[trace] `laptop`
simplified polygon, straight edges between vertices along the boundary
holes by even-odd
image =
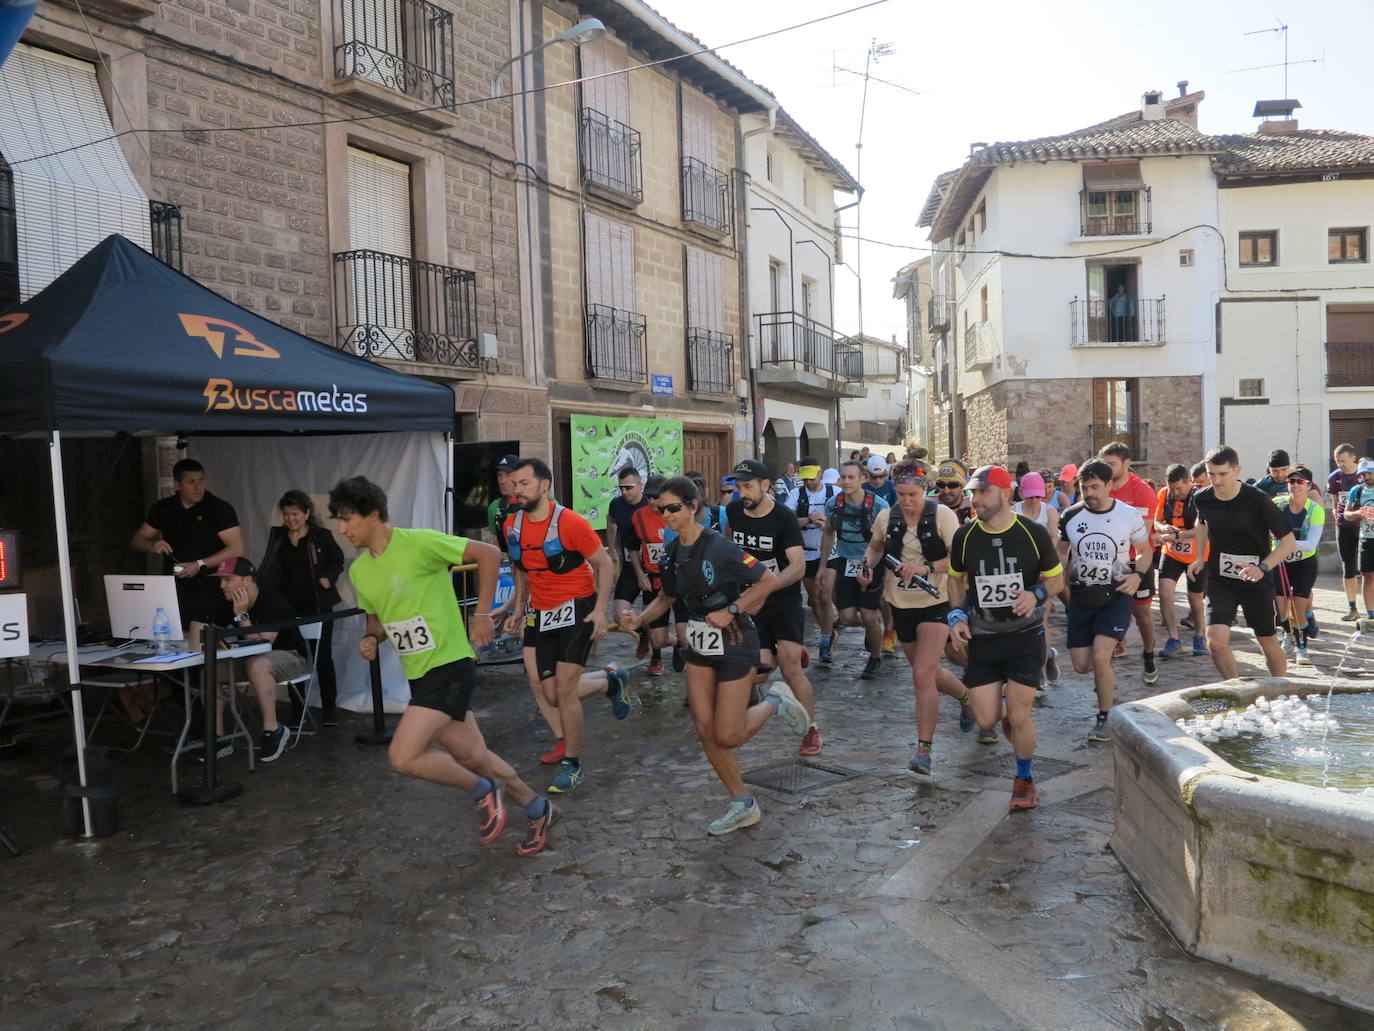
[[[104,575],[104,583],[112,638],[153,641],[153,625],[157,608],[165,610],[174,641],[182,636],[180,612],[174,577],[168,575],[146,576]]]

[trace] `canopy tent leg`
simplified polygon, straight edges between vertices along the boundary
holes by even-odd
[[[51,474],[59,564],[63,616],[69,680],[71,687],[73,728],[79,780],[83,792],[82,805],[85,838],[93,837],[92,815],[90,799],[83,794],[88,785],[83,697],[81,692],[74,603],[74,594],[66,512],[60,431],[53,430],[50,449]]]
[[[454,499],[453,474],[453,442],[451,433],[444,433],[445,453],[445,477],[444,508],[445,524],[442,531],[451,534],[455,532],[455,515],[456,507]]]

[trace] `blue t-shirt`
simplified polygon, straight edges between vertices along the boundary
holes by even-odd
[[[701,511],[701,517],[698,521],[702,526],[724,533],[727,525],[726,508],[722,506],[704,506]],[[677,532],[665,527],[663,535],[663,542],[665,546],[673,541],[678,536]]]
[[[869,545],[869,534],[865,532],[865,502],[855,505],[845,503],[845,494],[839,493],[826,503],[826,512],[829,525],[836,531],[835,544],[835,556],[842,558],[861,558]],[[873,502],[867,513],[868,529],[871,533],[871,525],[878,513],[890,507],[886,499],[866,491],[866,496],[872,497]]]
[[[897,501],[895,488],[890,479],[884,481],[882,485],[878,487],[874,487],[871,483],[867,483],[863,486],[865,491],[872,493],[888,502],[889,506],[895,505]]]

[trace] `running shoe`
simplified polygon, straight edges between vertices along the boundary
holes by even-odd
[[[664,669],[661,658],[649,663],[646,669],[646,674],[655,677],[663,675]]]
[[[1126,650],[1123,639],[1123,641],[1118,641],[1113,652],[1113,659],[1124,657]]]
[[[1314,665],[1309,656],[1306,646],[1298,646],[1296,649],[1296,657],[1295,664],[1298,666],[1312,666]]]
[[[968,703],[960,703],[959,730],[963,733],[967,733],[974,729],[975,725],[974,711],[972,705]]]
[[[807,711],[797,699],[787,684],[780,680],[770,686],[769,696],[777,700],[777,712],[796,734],[804,737],[810,726],[811,718]]]
[[[832,640],[823,636],[819,643],[819,662],[827,664],[832,663]]]
[[[1282,651],[1285,655],[1291,656],[1294,650],[1295,644],[1293,636],[1286,632],[1280,631],[1279,636],[1279,644]]]
[[[1155,657],[1152,652],[1148,651],[1143,653],[1143,666],[1142,679],[1145,684],[1152,685],[1158,682],[1159,676],[1156,666]]]
[[[1111,740],[1111,735],[1108,729],[1108,715],[1099,712],[1095,718],[1094,725],[1088,735],[1089,742],[1107,742]]]
[[[560,812],[551,800],[546,800],[546,806],[543,815],[536,819],[530,820],[526,837],[517,848],[517,856],[532,856],[542,851],[547,847],[549,831],[560,816]]]
[[[1346,622],[1355,622],[1361,618],[1356,608],[1351,607],[1347,613],[1341,617],[1341,621]]]
[[[259,747],[259,753],[258,758],[262,763],[267,764],[277,761],[284,753],[289,743],[290,737],[289,732],[284,724],[279,724],[274,731],[263,733]]]
[[[821,753],[821,741],[818,729],[813,723],[807,730],[802,739],[798,754],[804,756],[813,756]]]
[[[924,746],[918,746],[913,756],[909,761],[907,765],[912,772],[929,776],[932,771],[932,765],[931,750]]]
[[[1319,627],[1314,613],[1309,612],[1308,622],[1306,628],[1307,637],[1311,639],[1316,639],[1319,635]]]
[[[811,658],[809,649],[805,646],[802,646],[801,651],[801,668],[806,669],[810,667],[811,663]]]
[[[493,788],[476,801],[479,827],[479,840],[481,844],[490,844],[498,838],[506,824],[506,811],[503,800],[503,786],[500,781],[493,781]]]
[[[685,667],[685,658],[682,649],[679,645],[674,645],[672,649],[671,666],[675,673],[680,673],[684,671]]]
[[[629,715],[631,707],[627,691],[628,675],[613,665],[607,665],[604,670],[608,679],[608,689],[607,693],[614,718],[618,720],[623,720]]]
[[[540,755],[538,758],[539,763],[543,765],[558,765],[565,758],[565,740],[559,739],[554,748]]]
[[[859,679],[868,680],[872,679],[881,671],[881,659],[877,656],[870,656],[866,663],[864,670],[860,675]]]
[[[639,633],[634,657],[638,660],[643,660],[649,656],[650,648],[649,634],[647,630],[644,630]]]
[[[584,770],[580,764],[575,764],[565,758],[560,763],[554,778],[547,790],[552,793],[569,793],[584,782]]]
[[[985,745],[993,745],[997,743],[998,737],[995,729],[991,728],[980,728],[976,739],[978,744]]]
[[[1046,679],[1050,685],[1056,685],[1060,682],[1061,676],[1061,672],[1057,660],[1057,649],[1051,647],[1048,652],[1044,667]]]
[[[752,799],[747,803],[740,801],[732,801],[723,816],[711,822],[708,826],[708,833],[714,836],[722,836],[737,830],[757,824],[761,818],[761,811],[756,800]]]
[[[1181,648],[1181,641],[1177,638],[1169,637],[1158,655],[1162,659],[1169,659],[1174,657]]]
[[[1192,656],[1204,656],[1208,654],[1204,637],[1195,635],[1192,639]]]
[[[1015,778],[1013,784],[1012,795],[1009,807],[1011,811],[1032,809],[1038,806],[1039,796],[1038,789],[1031,778]]]
[[[230,734],[216,737],[216,759],[230,758],[234,752],[234,739]],[[204,762],[204,742],[200,738],[186,742],[181,751],[183,755],[193,752],[197,753],[196,761]]]
[[[896,635],[895,630],[889,630],[884,633],[882,640],[882,652],[888,654],[894,653],[896,646]]]

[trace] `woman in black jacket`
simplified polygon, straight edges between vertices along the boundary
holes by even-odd
[[[259,582],[282,593],[299,617],[332,611],[341,599],[336,585],[344,570],[344,556],[329,530],[316,523],[312,501],[305,492],[293,489],[286,492],[278,503],[283,525],[271,527],[268,544],[259,571]],[[321,623],[321,637],[318,643],[317,673],[322,707],[322,723],[326,726],[337,726],[337,687],[331,649],[333,620]]]

